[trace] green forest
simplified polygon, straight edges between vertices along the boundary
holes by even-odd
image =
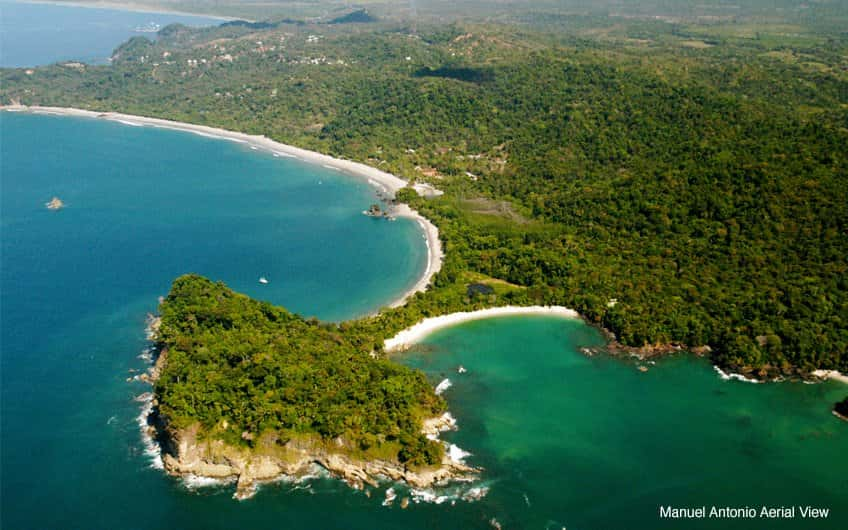
[[[302,318],[265,302],[258,302],[199,276],[187,275],[176,279],[167,298],[160,304],[161,322],[157,341],[167,360],[155,386],[160,414],[172,428],[187,428],[199,422],[205,434],[233,444],[252,445],[259,437],[272,431],[281,445],[295,437],[317,434],[326,442],[343,441],[332,447],[359,455],[385,457],[415,467],[440,464],[443,446],[421,435],[421,420],[441,414],[446,406],[421,373],[390,361],[373,357],[350,343],[334,325]]]
[[[815,368],[848,370],[848,37],[834,18],[795,14],[783,21],[746,18],[718,21],[683,18],[577,16],[517,17],[505,22],[408,25],[390,22],[319,24],[289,22],[196,29],[170,25],[154,40],[135,38],[116,49],[111,66],[57,65],[0,71],[0,99],[5,103],[52,105],[141,114],[238,130],[374,165],[411,181],[430,182],[446,194],[426,200],[405,189],[398,197],[421,211],[440,229],[447,260],[430,289],[401,308],[339,327],[340,340],[358,352],[379,350],[383,338],[425,316],[497,304],[558,304],[578,309],[590,322],[612,331],[621,344],[640,347],[674,344],[690,348],[708,346],[715,364],[758,377],[804,374]],[[497,293],[486,298],[466,295],[470,282],[491,283]],[[334,434],[340,427],[324,416],[320,428]],[[247,422],[257,426],[268,419],[258,415]]]

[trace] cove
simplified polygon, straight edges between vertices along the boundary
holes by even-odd
[[[603,342],[598,332],[581,321],[534,316],[483,319],[434,332],[402,358],[406,364],[424,370],[434,383],[449,378],[453,384],[444,393],[461,429],[448,439],[475,453],[468,462],[485,468],[491,491],[482,502],[505,528],[843,528],[848,521],[844,500],[848,497],[848,461],[843,457],[848,446],[848,424],[831,416],[832,404],[843,397],[846,385],[832,381],[814,385],[790,382],[757,384],[721,380],[707,361],[682,354],[649,364],[647,373],[636,369],[643,363],[599,354],[587,358],[579,348],[599,346]],[[796,506],[830,507],[828,519],[785,518],[754,520],[739,518],[673,520],[659,518],[661,506],[734,508]],[[456,373],[459,365],[468,372]]]

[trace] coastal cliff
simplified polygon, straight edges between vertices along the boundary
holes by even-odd
[[[297,479],[313,474],[317,464],[334,476],[343,480],[353,488],[362,489],[367,485],[376,487],[381,480],[403,482],[414,488],[425,488],[457,480],[466,481],[474,479],[476,470],[464,464],[453,461],[446,454],[439,465],[414,470],[397,461],[357,459],[349,455],[330,451],[317,440],[290,440],[283,442],[276,436],[265,436],[254,449],[230,445],[221,440],[204,440],[199,437],[198,426],[182,429],[173,429],[164,426],[158,431],[165,471],[174,476],[194,476],[237,481],[235,498],[246,499],[253,495],[258,484],[283,479]]]

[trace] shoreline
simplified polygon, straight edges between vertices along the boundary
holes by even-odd
[[[812,372],[810,374],[823,380],[828,380],[826,379],[834,380],[840,382],[844,384],[848,384],[848,374],[843,374],[836,370],[825,370],[819,369]]]
[[[396,176],[359,162],[336,158],[320,153],[281,143],[261,135],[253,135],[202,125],[114,112],[100,112],[74,108],[18,105],[0,105],[0,111],[53,115],[114,121],[129,126],[149,126],[193,133],[202,136],[241,143],[272,154],[278,157],[294,158],[308,163],[322,166],[365,181],[370,185],[392,197],[399,190],[409,185],[406,181]],[[421,228],[427,249],[427,259],[425,268],[420,278],[397,298],[380,307],[396,308],[404,305],[409,298],[418,292],[424,292],[434,276],[441,268],[443,260],[443,252],[438,230],[432,222],[405,204],[397,204],[394,208],[394,216],[412,219]]]
[[[416,324],[399,332],[394,336],[384,341],[384,351],[388,353],[407,349],[435,331],[466,322],[504,316],[532,315],[555,316],[568,319],[581,319],[580,315],[574,310],[560,306],[503,306],[467,312],[458,312],[424,319]]]
[[[118,2],[102,1],[94,1],[88,2],[77,0],[68,2],[55,0],[14,0],[14,3],[44,5],[49,5],[81,8],[111,10],[120,11],[142,13],[175,15],[206,18],[218,20],[224,22],[238,20],[244,20],[248,22],[256,22],[248,19],[221,15],[173,10],[163,7],[160,8],[132,2],[126,4]]]
[[[411,469],[399,461],[378,459],[364,460],[343,452],[336,452],[324,445],[305,442],[285,443],[283,458],[278,454],[257,453],[219,441],[208,444],[197,438],[199,425],[182,428],[173,427],[159,411],[155,388],[133,398],[142,405],[137,419],[146,456],[150,459],[150,466],[182,480],[187,487],[200,487],[210,485],[236,484],[234,499],[241,500],[251,498],[262,484],[280,481],[298,482],[316,477],[315,468],[325,470],[326,476],[341,480],[356,490],[380,487],[380,483],[386,481],[407,486],[411,492],[420,491],[438,496],[429,489],[454,484],[472,484],[478,480],[481,469],[465,464],[465,458],[472,455],[439,437],[443,432],[457,430],[457,420],[448,412],[422,420],[421,434],[443,445],[445,452],[439,464],[419,469]],[[139,355],[150,364],[146,371],[126,380],[142,382],[154,388],[167,363],[169,350],[157,341],[162,318],[148,313],[145,331],[147,340],[154,344]],[[470,486],[460,497],[464,500],[476,500],[485,495],[481,488]]]
[[[386,354],[405,351],[432,333],[445,328],[471,321],[503,316],[532,315],[554,316],[579,319],[583,318],[577,311],[561,306],[504,306],[467,312],[459,312],[427,318],[401,331],[384,341],[383,350]],[[782,377],[775,379],[760,379],[749,377],[738,373],[725,371],[719,366],[711,362],[712,368],[722,380],[735,380],[753,384],[786,380]],[[836,370],[825,370],[819,369],[811,372],[802,379],[807,380],[812,377],[821,381],[832,380],[848,385],[848,374],[844,374]],[[670,346],[669,352],[663,351],[653,353],[640,359],[663,355],[670,352],[685,351],[699,356],[704,355],[681,346]]]

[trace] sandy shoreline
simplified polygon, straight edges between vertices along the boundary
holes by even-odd
[[[385,340],[383,349],[387,352],[405,349],[419,341],[434,331],[465,322],[501,316],[528,315],[543,315],[574,319],[579,319],[580,315],[574,310],[560,306],[504,306],[469,312],[459,312],[426,319],[400,332],[393,337]]]
[[[848,385],[848,374],[843,374],[838,371],[834,370],[816,370],[811,373],[812,375],[823,379],[830,379],[838,381]]]
[[[387,195],[392,196],[399,190],[407,186],[407,182],[394,175],[358,162],[334,158],[320,153],[280,143],[263,136],[246,134],[212,127],[168,120],[111,112],[101,112],[72,108],[13,105],[0,106],[0,111],[33,113],[109,120],[132,126],[149,126],[189,132],[203,136],[239,142],[260,150],[272,153],[276,156],[291,157],[313,164],[317,164],[364,180]],[[391,307],[398,307],[404,304],[408,298],[417,292],[422,292],[426,289],[433,277],[441,268],[443,256],[442,248],[437,228],[427,219],[405,204],[399,204],[394,210],[394,216],[414,219],[422,230],[427,248],[427,264],[424,272],[417,282],[398,298],[387,305]]]
[[[167,14],[185,16],[199,17],[219,20],[223,22],[237,20],[241,20],[252,21],[242,18],[212,14],[172,10],[165,7],[157,7],[131,2],[125,3],[93,0],[89,2],[81,1],[33,0],[15,0],[15,3],[51,5],[84,8],[92,8],[144,13],[161,14]]]

